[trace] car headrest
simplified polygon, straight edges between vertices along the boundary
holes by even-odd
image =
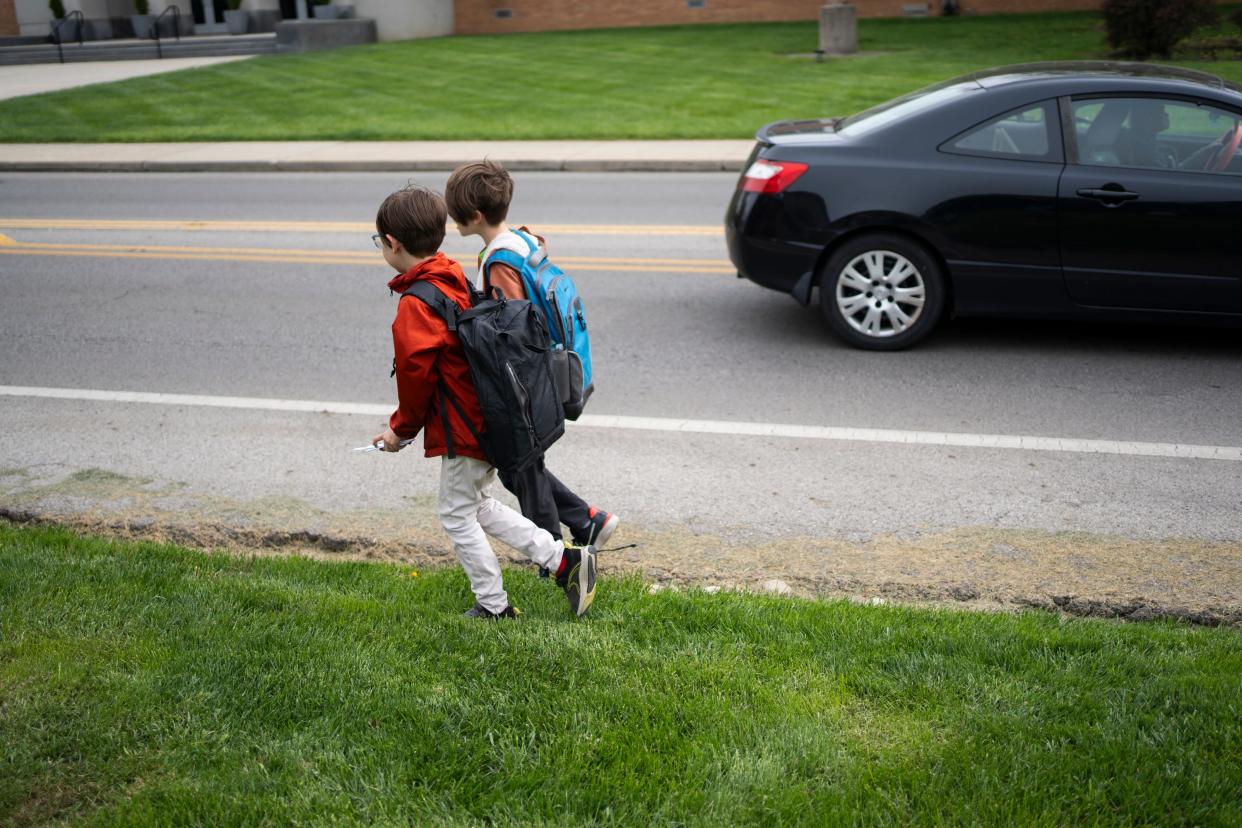
[[[1083,147],[1086,152],[1112,147],[1120,136],[1123,123],[1129,112],[1129,105],[1119,102],[1110,102],[1105,104],[1088,129],[1083,141]]]

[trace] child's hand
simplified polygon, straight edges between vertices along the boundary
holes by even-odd
[[[371,441],[372,445],[378,445],[382,443],[380,450],[390,452],[399,452],[403,447],[401,444],[400,439],[390,427],[387,427],[382,434],[378,435]]]

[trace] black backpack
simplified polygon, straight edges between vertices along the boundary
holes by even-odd
[[[489,462],[502,472],[520,472],[539,459],[564,432],[564,415],[560,392],[553,374],[549,334],[539,312],[526,300],[487,299],[472,291],[470,310],[463,311],[432,283],[421,281],[413,283],[402,295],[413,296],[431,307],[460,338],[483,414],[484,432],[477,433],[457,400],[451,395],[442,379],[438,383],[440,411],[449,458],[454,457],[448,410],[450,405],[481,446]]]

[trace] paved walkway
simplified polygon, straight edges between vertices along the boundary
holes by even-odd
[[[249,56],[231,56],[227,57],[171,58],[161,60],[97,61],[60,64],[31,64],[0,66],[0,100],[82,86],[103,83],[244,59]]]
[[[514,170],[612,171],[740,171],[755,143],[750,140],[708,140],[704,141],[456,141],[356,142],[337,141],[92,144],[0,144],[0,171],[179,171],[183,172],[226,171],[419,171],[450,170],[462,163],[488,157]]]

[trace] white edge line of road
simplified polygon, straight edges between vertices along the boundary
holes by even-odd
[[[608,415],[585,415],[570,426],[578,427],[857,442],[998,449],[1231,461],[1242,462],[1242,447],[1011,435],[933,432],[863,428],[756,423]],[[361,403],[135,392],[17,386],[0,386],[0,396],[279,411],[377,416],[389,416],[392,406]]]

